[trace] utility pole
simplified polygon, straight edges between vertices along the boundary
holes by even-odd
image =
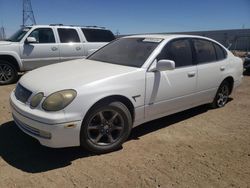
[[[121,34],[120,33],[118,29],[117,29],[116,33],[115,33],[117,37]]]
[[[0,28],[0,40],[4,40],[6,38],[5,29],[3,26],[3,23],[2,26]]]
[[[36,23],[32,7],[31,2],[31,0],[23,0],[23,21],[22,25],[23,27],[29,25],[36,25]],[[30,24],[27,22],[30,21]]]

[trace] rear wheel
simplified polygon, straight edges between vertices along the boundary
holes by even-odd
[[[10,63],[8,61],[0,60],[0,85],[2,85],[11,84],[16,82],[18,78],[18,73],[16,68]]]
[[[81,145],[88,150],[95,153],[104,153],[112,151],[117,149],[121,147],[122,143],[127,139],[131,131],[132,125],[132,118],[130,113],[127,107],[123,103],[119,102],[114,102],[107,104],[102,104],[95,107],[88,113],[82,125],[81,132]]]
[[[213,103],[211,103],[212,108],[219,108],[224,107],[227,102],[229,97],[230,91],[229,83],[226,81],[224,81],[220,86],[218,90],[214,99]]]

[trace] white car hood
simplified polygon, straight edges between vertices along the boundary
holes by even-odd
[[[13,42],[8,41],[0,41],[0,45],[9,45]]]
[[[20,83],[21,84],[28,89],[34,92],[43,92],[47,95],[56,91],[67,89],[76,89],[84,85],[92,83],[98,81],[102,81],[105,79],[107,79],[132,72],[138,70],[138,68],[118,65],[89,60],[83,59],[69,61],[62,63],[60,63],[40,68],[32,71],[26,74],[21,78]]]

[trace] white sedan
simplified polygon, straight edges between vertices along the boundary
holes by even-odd
[[[87,58],[53,65],[37,69],[28,73],[23,76],[10,96],[10,102],[15,122],[22,131],[35,138],[43,145],[56,148],[61,147],[82,146],[95,153],[105,153],[119,148],[128,137],[132,128],[140,124],[171,114],[204,104],[210,103],[213,108],[222,107],[227,103],[229,95],[241,83],[243,68],[242,60],[238,58],[216,41],[204,37],[184,35],[137,35],[118,39],[110,43]]]

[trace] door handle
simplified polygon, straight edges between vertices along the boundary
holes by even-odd
[[[225,67],[223,66],[219,68],[221,69],[219,70],[224,71],[225,69]]]
[[[188,77],[194,77],[195,76],[195,72],[188,72]]]
[[[79,47],[76,47],[77,52],[78,51],[81,50],[81,47],[77,46]]]
[[[52,47],[51,50],[54,51],[58,50],[58,48],[56,47]]]

